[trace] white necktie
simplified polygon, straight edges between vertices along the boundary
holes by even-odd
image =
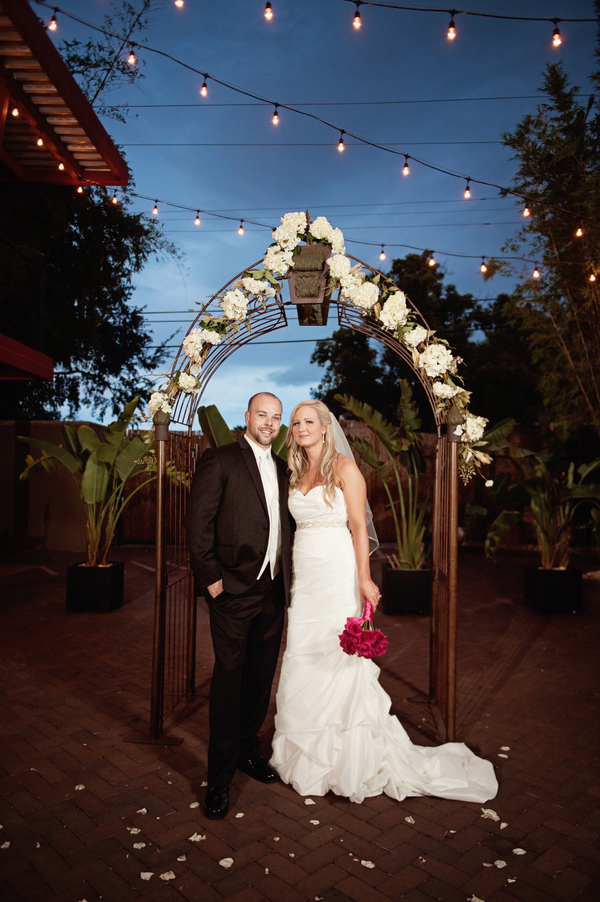
[[[278,489],[277,481],[271,456],[272,455],[263,453],[259,455],[259,468],[267,503],[267,507],[270,508],[275,495]]]

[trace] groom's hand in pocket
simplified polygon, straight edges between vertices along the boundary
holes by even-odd
[[[213,599],[215,598],[223,592],[223,580],[221,579],[206,588]]]

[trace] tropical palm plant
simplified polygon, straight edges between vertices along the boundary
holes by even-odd
[[[211,447],[219,447],[236,441],[234,434],[227,425],[215,404],[198,408],[197,415],[202,432]],[[287,426],[282,424],[278,434],[271,446],[272,452],[287,461],[287,449],[286,442]]]

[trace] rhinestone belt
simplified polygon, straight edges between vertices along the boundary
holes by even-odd
[[[319,528],[323,527],[328,528],[345,528],[347,525],[347,520],[329,520],[325,521],[311,520],[306,520],[296,523],[297,529],[312,528]]]

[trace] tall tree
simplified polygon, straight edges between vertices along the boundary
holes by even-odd
[[[533,278],[531,262],[518,273],[520,280],[512,302],[506,309],[510,321],[525,336],[540,375],[538,386],[556,430],[565,435],[587,424],[600,433],[600,225],[597,213],[600,203],[600,110],[594,96],[581,97],[579,88],[571,85],[562,64],[547,65],[541,90],[544,100],[533,114],[526,115],[512,133],[504,134],[504,143],[514,151],[518,172],[511,190],[523,198],[531,214],[517,234],[502,250],[506,253],[523,253],[539,262],[540,279]],[[513,275],[516,271],[503,262],[493,261],[486,276],[491,277],[499,271]],[[593,86],[600,89],[600,73],[596,71],[589,77]],[[600,42],[596,49],[596,60],[600,60]],[[596,11],[600,16],[600,2],[596,1]]]
[[[337,416],[345,410],[334,397],[337,393],[350,395],[371,404],[374,397],[378,397],[381,391],[382,370],[378,360],[377,350],[370,346],[367,336],[348,328],[340,328],[334,332],[331,338],[317,341],[310,362],[326,368],[326,372],[316,390],[311,391],[312,396],[324,401]]]

